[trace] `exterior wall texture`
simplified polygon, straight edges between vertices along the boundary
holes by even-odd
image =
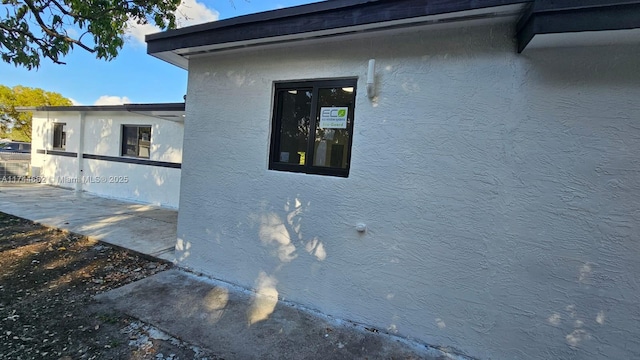
[[[78,175],[78,158],[38,153],[39,149],[53,150],[53,123],[58,122],[66,123],[66,152],[78,153],[80,149],[80,137],[84,136],[83,153],[121,158],[122,125],[152,125],[150,156],[148,160],[176,163],[182,163],[182,152],[183,124],[166,120],[122,112],[107,113],[101,112],[87,112],[84,118],[84,132],[81,136],[80,114],[76,112],[72,113],[48,113],[36,113],[33,120],[32,149],[32,166],[35,175],[39,175],[52,185],[76,189],[75,179],[84,179],[82,190],[102,196],[175,208],[179,206],[180,169],[91,159],[82,159],[82,174]],[[106,182],[97,181],[98,178],[106,178]]]
[[[181,264],[207,274],[331,314],[483,359],[552,359],[639,358],[640,275],[640,105],[639,45],[557,48],[516,53],[510,24],[455,29],[435,29],[352,40],[300,45],[285,49],[253,50],[192,59],[190,63],[183,173],[178,230],[177,256]],[[267,170],[274,81],[347,77],[358,77],[351,170],[348,179]],[[370,102],[365,93],[367,61],[376,58],[377,98]],[[250,324],[270,314],[258,300],[248,314]],[[356,232],[356,223],[367,223],[366,234]]]

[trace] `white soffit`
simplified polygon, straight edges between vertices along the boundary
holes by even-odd
[[[524,50],[525,53],[529,50],[562,47],[600,46],[624,44],[628,45],[632,44],[636,44],[640,45],[640,29],[628,29],[624,30],[591,31],[567,33],[536,34]]]

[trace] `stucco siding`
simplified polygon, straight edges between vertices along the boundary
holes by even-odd
[[[32,172],[34,176],[46,177],[46,182],[51,183],[67,188],[74,188],[75,184],[62,182],[58,182],[57,179],[68,178],[77,178],[78,160],[76,157],[53,156],[39,153],[38,150],[54,150],[53,145],[53,128],[55,123],[64,123],[67,135],[66,138],[66,145],[64,151],[71,153],[77,153],[79,149],[79,140],[80,120],[78,115],[73,113],[60,113],[55,115],[34,113],[32,124],[32,153],[31,160]]]
[[[190,60],[178,235],[178,257],[181,264],[224,280],[280,296],[324,312],[434,345],[450,347],[471,356],[490,359],[547,359],[640,358],[637,334],[639,286],[640,180],[640,106],[639,46],[635,45],[546,49],[517,55],[510,25],[496,25],[458,29],[424,30],[276,49],[246,51],[198,58]],[[348,179],[267,170],[274,81],[358,76],[351,168]],[[377,98],[368,100],[365,85],[368,59],[376,58]],[[367,223],[366,234],[356,232],[356,223]]]
[[[81,190],[103,196],[175,208],[179,207],[180,169],[167,167],[124,163],[101,159],[82,159],[81,172],[79,176],[77,158],[46,154],[39,154],[38,150],[52,150],[53,122],[66,122],[66,152],[78,153],[80,146],[80,115],[77,111],[67,113],[35,113],[33,124],[32,168],[36,167],[39,175],[52,185],[70,188],[77,188],[76,184],[67,179],[83,179]],[[181,164],[182,158],[183,123],[176,122],[124,112],[86,112],[84,118],[84,138],[82,152],[84,154],[121,158],[122,125],[151,125],[151,148],[148,160]]]

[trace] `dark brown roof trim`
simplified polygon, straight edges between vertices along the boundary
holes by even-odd
[[[547,34],[592,31],[617,30],[640,28],[640,1],[634,0],[536,0],[519,23],[517,35],[518,43],[518,52],[522,52],[536,34]]]
[[[147,36],[148,53],[176,64],[190,52],[198,53],[197,47],[214,47],[222,49],[231,49],[244,46],[248,42],[260,41],[264,44],[269,44],[269,38],[279,41],[279,37],[296,36],[381,23],[511,5],[527,5],[517,27],[518,51],[522,51],[536,34],[629,29],[640,28],[640,0],[330,0],[315,3],[254,14],[153,34]]]
[[[185,102],[179,103],[162,103],[140,104],[124,104],[126,110],[131,111],[185,111]]]
[[[185,103],[150,103],[146,104],[134,104],[112,105],[101,105],[87,106],[83,105],[73,106],[52,106],[30,107],[19,107],[15,110],[22,111],[38,111],[61,112],[92,111],[130,111],[134,112],[149,111],[185,111]]]
[[[393,0],[334,0],[259,13],[148,35],[146,39],[148,46],[147,52],[151,54],[209,45],[230,44],[236,42],[299,34],[408,19],[509,5],[528,3],[533,0]]]

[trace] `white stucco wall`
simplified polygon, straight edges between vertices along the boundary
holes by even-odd
[[[180,169],[156,166],[123,163],[106,160],[82,159],[82,177],[90,180],[82,183],[82,190],[102,196],[158,205],[177,209],[179,203]],[[125,112],[97,112],[85,112],[84,144],[82,153],[106,156],[121,157],[121,125],[152,125],[150,160],[175,163],[182,163],[182,150],[183,124],[176,122]],[[52,150],[53,122],[63,122],[67,124],[67,145],[65,151],[78,153],[80,141],[80,114],[76,112],[70,113],[51,112],[34,114],[33,129],[32,166],[38,168],[41,175],[54,185],[76,189],[76,184],[60,181],[60,177],[78,178],[78,162],[77,158],[38,154],[37,149]],[[107,182],[96,182],[97,177],[106,177]]]
[[[640,283],[640,159],[640,95],[639,46],[560,48],[516,54],[511,24],[452,30],[432,30],[323,45],[298,46],[285,49],[245,51],[190,60],[183,172],[178,230],[178,256],[181,264],[225,280],[309,306],[329,314],[367,324],[434,345],[448,346],[468,355],[485,359],[627,359],[640,357],[638,334]],[[268,171],[273,81],[359,76],[350,175],[346,178]],[[367,60],[377,59],[378,98],[372,103],[365,95]],[[369,226],[362,236],[354,228],[359,221]]]
[[[68,184],[58,181],[59,178],[77,178],[78,160],[73,157],[53,156],[38,153],[38,150],[58,150],[53,148],[53,128],[55,123],[64,123],[66,132],[66,145],[64,151],[69,152],[77,153],[79,149],[79,143],[80,119],[78,113],[66,113],[50,114],[37,112],[33,114],[32,127],[32,146],[31,163],[33,175],[46,178],[46,182],[55,185],[68,188],[75,188],[75,184]]]

